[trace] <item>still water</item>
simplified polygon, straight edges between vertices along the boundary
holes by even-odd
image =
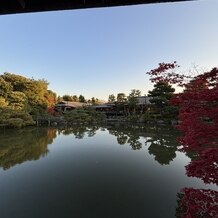
[[[20,130],[0,130],[0,218],[7,218],[78,218],[165,218],[178,217],[178,194],[183,187],[192,187],[196,189],[206,189],[217,190],[216,185],[206,185],[199,179],[186,176],[185,167],[190,161],[194,154],[186,154],[178,151],[179,146],[175,140],[179,135],[177,131],[169,127],[112,125],[102,127],[94,126],[77,126],[66,129],[42,128],[32,128]]]

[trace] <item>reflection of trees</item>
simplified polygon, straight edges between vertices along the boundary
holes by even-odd
[[[196,177],[201,179],[205,182],[203,183],[213,183],[218,185],[218,148],[209,148],[211,149],[206,149],[205,151],[200,153],[199,158],[195,160],[192,160],[186,167],[186,174],[191,177]]]
[[[138,150],[142,148],[142,144],[140,140],[140,137],[148,138],[144,144],[149,145],[148,151],[149,149],[149,154],[153,154],[155,156],[155,160],[159,162],[161,164],[169,164],[176,156],[176,152],[178,144],[176,141],[176,136],[178,133],[177,131],[169,127],[165,127],[163,126],[159,127],[155,126],[151,127],[141,125],[111,125],[108,129],[110,134],[116,136],[117,138],[117,142],[122,145],[127,143],[131,146],[133,150]]]
[[[97,130],[100,128],[97,126],[92,126],[88,127],[90,126],[79,125],[75,125],[65,129],[59,130],[59,134],[60,132],[64,135],[70,135],[72,134],[76,137],[74,138],[80,139],[84,138],[84,137],[86,133],[88,137],[91,137],[95,135]]]
[[[70,135],[72,134],[76,137],[74,138],[82,139],[85,135],[86,130],[87,130],[85,126],[73,126],[75,127],[70,127],[63,130],[62,131],[63,135]]]
[[[146,145],[149,145],[148,152],[149,150],[149,154],[151,154],[155,156],[155,160],[162,165],[166,165],[170,163],[176,156],[176,153],[178,144],[176,141],[176,136],[179,133],[172,128],[170,127],[155,127],[150,130],[150,135],[147,139],[146,141]]]
[[[218,185],[218,157],[217,136],[218,126],[210,124],[209,128],[213,129],[216,132],[210,131],[207,132],[208,129],[204,125],[204,123],[199,125],[194,128],[189,132],[185,132],[184,136],[181,140],[185,145],[182,149],[187,153],[191,154],[191,161],[186,167],[186,175],[190,177],[196,177],[200,179],[205,183],[208,184],[212,183]],[[181,190],[181,193],[178,194],[178,204],[176,212],[177,217],[193,217],[218,218],[218,191],[213,190],[207,189],[209,190],[188,188],[186,187]]]
[[[155,156],[155,160],[158,161],[161,165],[165,164],[169,164],[176,156],[176,152],[177,148],[175,145],[175,143],[173,144],[171,144],[171,141],[164,139],[163,136],[157,135],[156,135],[146,141],[146,143],[150,143],[150,145],[148,149],[149,153]]]
[[[132,134],[134,135],[129,135],[129,137],[127,142],[129,143],[133,150],[140,150],[142,147],[142,143],[139,141],[140,137],[136,135]]]
[[[97,130],[100,128],[96,126],[91,126],[93,127],[88,127],[87,132],[88,137],[91,137],[95,135]],[[101,131],[104,131],[102,127]]]
[[[178,206],[176,212],[177,217],[199,217],[212,218],[217,217],[218,211],[218,192],[213,190],[207,189],[209,190],[199,189],[187,188],[183,188],[178,195]],[[186,167],[186,174],[191,177],[196,177],[201,179],[208,184],[213,183],[218,185],[218,148],[207,148],[198,153],[198,157],[191,161]]]
[[[0,134],[0,167],[1,167],[6,170],[13,166],[17,164],[23,163],[25,161],[32,160],[36,160],[46,155],[49,151],[47,145],[52,143],[53,140],[56,136],[56,130],[54,129],[37,129],[33,128],[35,129],[22,130],[12,131],[14,130],[7,131],[6,130],[4,134]]]
[[[183,150],[187,153],[191,154],[191,161],[186,167],[186,175],[190,177],[196,177],[200,179],[205,183],[208,184],[212,183],[218,185],[218,152],[217,141],[214,142],[214,135],[212,131],[210,134],[204,133],[205,128],[200,125],[189,133],[185,132],[185,136],[181,139],[187,142],[184,147],[183,145]],[[178,195],[178,205],[176,211],[177,217],[197,217],[213,218],[218,217],[218,192],[214,190],[208,189],[196,189],[184,187]],[[217,125],[213,127],[217,132]]]
[[[199,217],[212,218],[217,217],[218,211],[218,192],[213,190],[207,189],[209,190],[199,189],[187,188],[183,188],[180,193],[177,194],[178,198],[178,205],[176,211],[176,216],[180,218],[181,217],[189,218],[190,217]],[[218,148],[210,148],[206,147],[205,149],[200,151],[196,150],[197,155],[186,167],[186,174],[191,177],[196,177],[202,179],[205,183],[210,184],[208,183],[213,183],[218,185]]]
[[[217,191],[201,189],[185,188],[181,190],[183,191],[182,192],[177,194],[178,200],[177,199],[178,205],[178,206],[176,210],[176,217],[181,218],[196,218],[200,217],[205,218],[216,218],[218,213],[218,193]]]
[[[113,135],[117,137],[117,141],[120,145],[129,144],[132,148],[134,150],[138,150],[142,148],[142,144],[140,141],[140,135],[141,137],[144,133],[143,132],[143,127],[141,130],[139,126],[133,125],[112,125],[109,127],[107,127],[109,131],[109,134]]]
[[[127,143],[128,137],[129,136],[127,136],[121,132],[121,134],[117,135],[117,142],[121,145],[123,145]]]
[[[155,160],[156,160],[162,165],[166,165],[170,163],[170,161],[171,161],[176,157],[176,153],[175,153],[177,149],[174,145],[174,147],[167,146],[166,144],[152,143],[149,148],[149,154],[153,154],[155,156]]]

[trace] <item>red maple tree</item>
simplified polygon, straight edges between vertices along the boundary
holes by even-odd
[[[179,106],[179,120],[178,129],[183,132],[183,136],[178,139],[182,147],[181,151],[192,151],[196,152],[197,159],[191,161],[186,167],[186,173],[188,176],[200,178],[206,183],[211,183],[218,184],[218,68],[213,68],[210,72],[205,72],[195,77],[180,75],[174,71],[179,67],[176,62],[171,63],[160,63],[157,69],[147,72],[151,77],[151,82],[157,82],[164,81],[171,84],[176,84],[184,87],[184,92],[174,95],[171,100],[171,103]],[[187,188],[181,189],[182,195],[180,199],[178,207],[180,212],[179,217],[187,218],[198,217],[218,217],[218,191]]]
[[[202,74],[192,78],[189,76],[182,75],[175,72],[174,70],[179,67],[175,62],[171,63],[160,63],[158,68],[157,68],[146,73],[151,76],[151,82],[157,82],[164,81],[168,83],[174,84],[183,85],[185,89],[182,93],[177,94],[171,99],[171,103],[179,106],[179,123],[178,128],[184,133],[184,137],[180,138],[180,141],[182,145],[184,150],[195,149],[199,150],[212,147],[218,147],[218,68],[213,68],[210,72],[206,72]],[[189,78],[189,83],[184,83],[184,80]]]

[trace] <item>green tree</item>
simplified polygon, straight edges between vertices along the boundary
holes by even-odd
[[[133,109],[133,114],[135,114],[137,103],[138,105],[138,97],[142,96],[141,95],[141,91],[139,90],[134,89],[132,90],[131,91],[131,92],[128,97],[129,108],[132,109]]]
[[[44,80],[34,80],[32,79],[25,85],[26,87],[24,91],[22,91],[26,94],[29,108],[31,114],[33,115],[38,114],[45,113],[47,107],[49,106],[47,101],[46,99],[46,95],[48,91],[47,89],[48,87],[48,82]]]
[[[8,107],[8,109],[17,110],[22,110],[32,115],[45,114],[47,108],[55,104],[56,100],[56,94],[50,90],[48,90],[48,84],[49,84],[46,80],[42,79],[38,80],[31,79],[18,75],[9,73],[5,73],[2,75],[0,75],[0,94],[1,100],[0,107]]]
[[[44,80],[32,80],[34,79],[30,80],[25,84],[22,86],[25,86],[23,90],[19,90],[25,92],[28,97],[31,97],[32,93],[33,94],[36,95],[38,95],[39,96],[38,101],[42,99],[39,98],[42,98],[44,100],[43,98],[45,94],[47,91],[48,86],[48,82]],[[32,96],[33,97],[34,97],[33,99],[37,97],[33,96]]]
[[[120,103],[125,103],[127,100],[126,95],[123,93],[118,93],[117,96],[117,102]]]
[[[77,95],[73,95],[72,97],[72,101],[77,102],[78,102],[78,98]]]
[[[63,97],[62,97],[64,101],[73,101],[73,100],[72,96],[65,94],[67,95],[63,95]]]
[[[4,96],[2,97],[7,98],[8,92],[9,94],[12,90],[12,85],[9,83],[5,81],[3,77],[0,77],[0,96]]]
[[[167,83],[169,82],[161,81],[159,82],[158,82],[154,85],[154,89],[153,90],[148,92],[149,93],[148,96],[151,97],[150,102],[154,105],[156,109],[160,114],[162,118],[164,118],[164,114],[171,110],[172,108],[170,107],[173,107],[169,105],[169,101],[172,97],[175,91],[175,90],[172,86]],[[176,110],[176,108],[173,109]]]
[[[54,91],[48,90],[47,89],[47,93],[46,91],[44,98],[45,96],[46,102],[48,107],[54,106],[54,104],[55,104],[57,100],[56,93],[52,92]]]
[[[50,102],[48,101],[48,97],[52,93],[48,91],[48,83],[47,81],[43,79],[39,80],[30,79],[19,75],[8,73],[4,73],[4,74],[0,76],[0,95],[4,97],[9,102],[9,106],[13,107],[15,109],[23,109],[28,110],[31,114],[45,112],[47,106],[49,106]]]
[[[113,103],[117,100],[116,99],[114,94],[110,94],[112,95],[109,95],[108,100],[109,103]]]
[[[64,116],[68,123],[69,124],[75,123],[79,124],[90,123],[97,122],[101,122],[105,120],[106,118],[105,114],[97,111],[95,111],[95,109],[89,107],[86,107],[82,108],[77,108],[74,110],[68,112],[64,114]]]
[[[79,98],[79,102],[84,103],[86,102],[85,97],[82,95],[80,95]]]
[[[92,105],[95,105],[96,103],[96,101],[95,97],[92,97],[91,100]]]
[[[126,114],[126,109],[125,105],[127,101],[126,95],[123,93],[118,93],[117,96],[117,107],[119,111],[120,112],[124,112],[122,113]]]
[[[0,126],[13,127],[19,128],[22,127],[32,125],[34,124],[32,117],[28,113],[24,112],[25,111],[11,109],[10,107],[6,107],[4,108],[0,108]]]
[[[31,80],[29,79],[28,79],[22,76],[5,72],[1,77],[8,83],[13,87],[13,91],[18,91],[22,92],[25,88],[25,84]]]
[[[0,96],[0,108],[3,108],[7,106],[8,104],[8,103],[4,97]]]
[[[59,96],[57,98],[57,102],[59,102],[63,101],[63,97]]]
[[[8,97],[10,104],[9,102],[9,106],[13,109],[17,110],[21,110],[25,108],[25,103],[27,99],[25,94],[22,92],[16,91],[12,91],[14,92],[10,92]]]

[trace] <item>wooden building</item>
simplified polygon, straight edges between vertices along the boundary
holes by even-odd
[[[83,107],[88,105],[85,103],[78,102],[66,101],[62,101],[58,103],[54,106],[55,111],[62,112],[70,111],[75,109],[78,108]]]

